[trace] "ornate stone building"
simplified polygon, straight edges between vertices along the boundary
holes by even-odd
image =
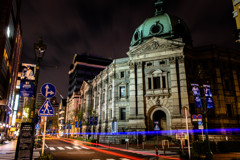
[[[189,128],[198,128],[191,120],[191,115],[202,113],[203,109],[196,109],[192,93],[191,83],[197,83],[200,85],[207,84],[211,85],[215,107],[214,109],[209,109],[209,127],[214,128],[239,127],[239,109],[240,105],[239,100],[239,70],[240,66],[239,55],[236,51],[213,47],[192,48],[191,43],[191,36],[184,22],[179,18],[170,16],[164,12],[163,2],[158,0],[155,4],[156,8],[155,16],[146,20],[134,32],[129,51],[127,53],[128,57],[115,60],[93,79],[83,83],[80,90],[80,110],[83,114],[82,120],[83,122],[82,132],[113,132],[136,131],[154,131],[154,121],[158,121],[161,130],[169,130],[186,129],[186,121],[182,114],[184,106],[192,113],[188,115]],[[202,99],[203,103],[206,100]]]

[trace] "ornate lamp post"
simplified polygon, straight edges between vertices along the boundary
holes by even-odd
[[[44,44],[41,36],[38,43],[34,43],[34,50],[36,63],[36,67],[35,82],[34,96],[33,105],[34,103],[33,110],[33,117],[35,117],[35,110],[37,106],[36,102],[37,90],[38,86],[38,82],[40,70],[40,65],[42,60],[45,53],[46,48],[47,50],[47,45]]]

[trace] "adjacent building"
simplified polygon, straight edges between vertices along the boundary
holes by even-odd
[[[68,124],[72,126],[73,130],[75,129],[74,127],[75,121],[79,118],[77,118],[79,113],[78,113],[80,105],[80,103],[84,103],[82,102],[84,101],[80,102],[80,96],[79,98],[80,93],[80,89],[83,82],[92,79],[102,71],[108,65],[113,61],[109,59],[107,59],[101,58],[84,54],[75,54],[73,60],[72,64],[71,64],[69,72],[68,71],[69,77],[69,85],[67,101],[66,114],[65,124]]]
[[[236,33],[235,37],[236,35],[236,42],[240,42],[240,31],[239,33],[240,29],[240,11],[239,9],[240,5],[240,1],[238,0],[232,0],[233,6],[233,13],[232,11],[233,15],[234,20],[235,18],[236,26],[236,30],[235,35]]]
[[[0,130],[1,136],[6,136],[9,131],[11,120],[11,116],[13,109],[16,97],[16,92],[15,92],[18,73],[18,69],[22,50],[22,38],[20,18],[20,6],[21,0],[13,0],[9,1],[1,1],[0,4]]]
[[[58,120],[58,126],[59,136],[63,136],[65,132],[65,121],[66,113],[65,115],[66,109],[66,100],[68,99],[61,99],[60,104],[59,102],[59,107],[58,111],[59,109]]]

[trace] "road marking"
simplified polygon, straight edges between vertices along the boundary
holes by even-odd
[[[46,148],[48,148],[47,144],[45,143]]]
[[[72,147],[78,149],[82,149],[76,146]]]
[[[89,148],[82,146],[79,147],[86,149],[90,149]]]
[[[64,148],[71,149],[72,151],[73,148],[67,146],[67,147]]]
[[[62,147],[56,147],[60,150],[66,150]]]
[[[57,150],[53,147],[49,147],[50,150]]]

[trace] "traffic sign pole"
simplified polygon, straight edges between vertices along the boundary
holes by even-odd
[[[45,116],[44,123],[44,133],[43,137],[42,150],[42,156],[44,153],[45,139],[46,127],[47,120],[47,116]]]
[[[186,122],[187,136],[188,136],[187,139],[188,143],[188,147],[189,159],[191,159],[191,155],[190,148],[189,138],[188,125],[188,116],[187,109],[189,108],[185,107],[184,106],[185,112]]]

